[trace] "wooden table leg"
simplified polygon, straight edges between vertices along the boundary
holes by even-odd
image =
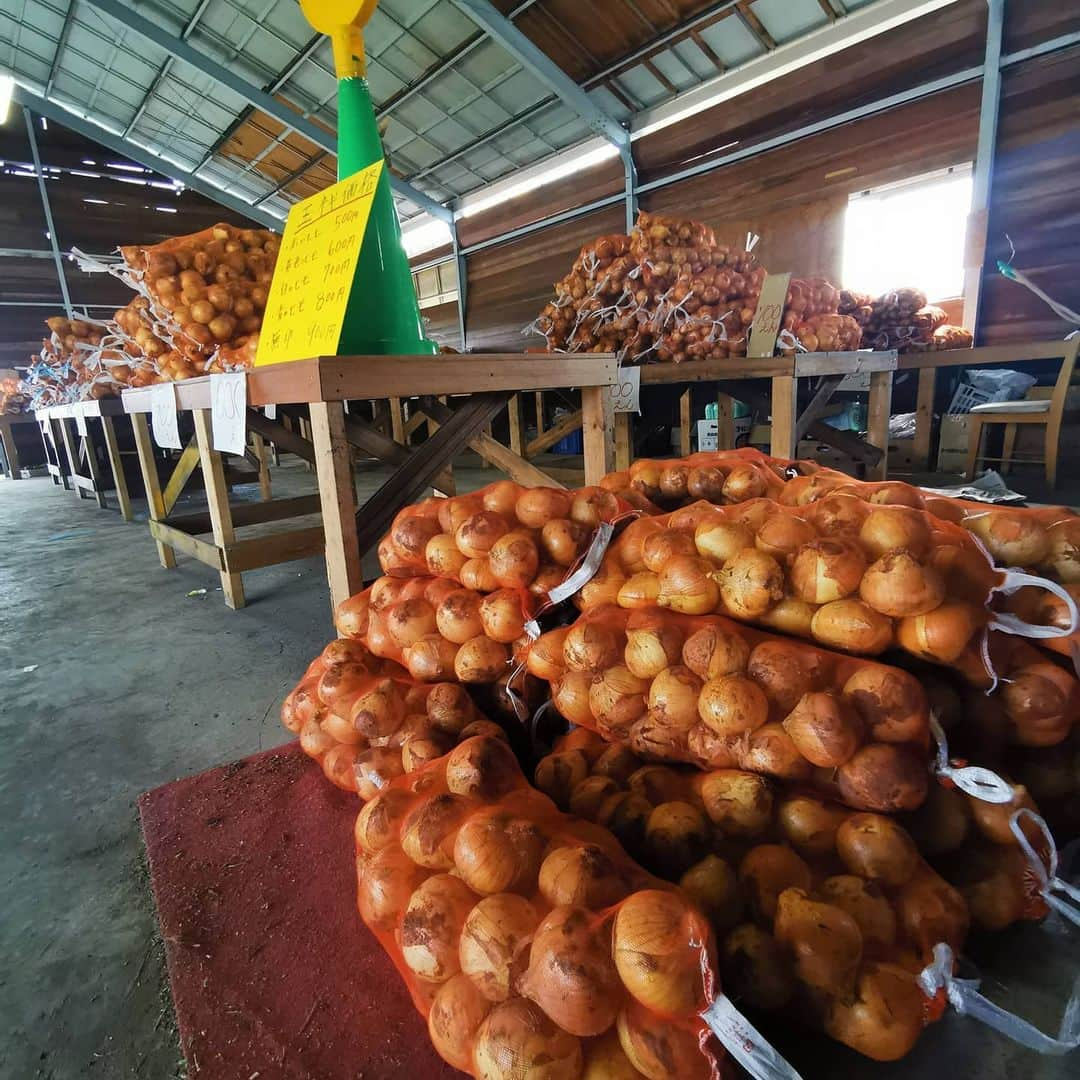
[[[615,429],[614,466],[617,471],[625,471],[629,468],[633,458],[632,446],[633,430],[632,414],[628,412],[617,412],[614,417]]]
[[[360,590],[362,586],[361,558],[356,523],[357,501],[351,463],[350,445],[346,438],[344,410],[339,402],[311,403],[312,429],[326,546],[326,562],[332,606],[336,607],[341,602]],[[394,408],[396,399],[391,400],[392,416],[400,416],[400,407]]]
[[[105,497],[102,480],[102,474],[97,461],[95,444],[91,432],[89,418],[86,422],[87,426],[87,435],[80,438],[81,452],[85,455],[88,472],[93,486],[93,494],[100,508],[107,509],[107,503]]]
[[[489,438],[493,438],[493,426],[491,422],[488,422],[483,429],[483,434]],[[486,470],[492,468],[491,462],[485,458],[481,458],[481,468]]]
[[[60,426],[62,440],[66,456],[68,460],[70,472],[75,490],[80,500],[87,497],[87,493],[75,480],[76,475],[81,475],[78,466],[79,461],[69,429],[69,421],[61,418],[58,422]],[[65,487],[68,486],[65,477]]]
[[[519,394],[515,394],[510,399],[508,403],[509,433],[509,441],[512,452],[520,457],[525,443],[521,409],[521,399]]]
[[[614,410],[610,387],[584,387],[581,392],[582,398],[582,426],[583,434],[585,485],[597,485],[604,475],[612,470],[614,462]]]
[[[917,401],[914,443],[914,463],[917,468],[930,469],[930,457],[933,423],[933,415],[936,385],[936,369],[928,367],[919,370],[918,377]]]
[[[736,437],[734,419],[734,399],[729,395],[722,393],[717,393],[717,446],[719,450],[735,449],[736,444]]]
[[[262,501],[270,501],[272,497],[272,489],[266,441],[258,432],[252,431],[251,435],[253,452],[259,463],[259,476],[260,496]]]
[[[534,396],[536,416],[536,427],[537,437],[543,434],[545,429],[544,404],[544,396],[543,391],[536,391]]]
[[[11,480],[21,480],[21,464],[17,445],[16,436],[10,421],[3,421],[0,425],[0,436],[3,442],[4,454],[7,466],[7,474]]]
[[[193,412],[203,478],[215,545],[221,550],[236,541],[222,455],[213,449],[213,442],[210,410],[200,409]],[[220,575],[222,588],[227,606],[235,610],[245,606],[245,597],[241,574],[221,570]]]
[[[680,452],[683,457],[689,456],[691,452],[691,412],[691,391],[689,387],[680,395]]]
[[[407,445],[407,440],[405,430],[405,423],[402,399],[397,397],[391,397],[389,403],[392,439],[402,445]]]
[[[771,409],[771,433],[770,452],[772,456],[787,459],[795,459],[797,446],[796,437],[796,379],[791,376],[774,376],[772,380]]]
[[[167,517],[156,465],[155,455],[146,413],[134,413],[132,417],[133,429],[143,483],[148,504],[148,514],[151,521],[158,521]],[[173,568],[176,564],[174,551],[171,547],[155,539],[160,564],[165,568]]]
[[[133,520],[132,508],[113,418],[108,416],[101,417],[107,451],[121,515],[125,521]]]
[[[867,479],[883,480],[887,479],[887,459],[889,435],[889,421],[891,413],[891,404],[893,372],[889,371],[871,372],[868,414],[867,441],[883,451],[882,456],[876,465],[867,468]]]

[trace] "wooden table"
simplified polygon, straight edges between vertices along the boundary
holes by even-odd
[[[95,499],[101,508],[108,508],[104,477],[97,455],[98,446],[103,444],[111,472],[120,512],[124,520],[131,521],[133,514],[116,431],[116,421],[126,416],[120,399],[107,398],[46,407],[36,410],[35,417],[41,426],[46,452],[48,470],[55,483],[62,482],[66,489],[73,487],[80,499],[90,497]],[[97,439],[98,424],[102,435],[102,444]]]
[[[124,391],[124,406],[133,416],[150,506],[151,527],[163,566],[173,565],[173,548],[192,554],[220,570],[227,603],[234,608],[244,604],[240,571],[324,550],[333,605],[362,588],[361,554],[377,545],[399,510],[452,469],[453,458],[466,446],[475,443],[486,425],[517,391],[577,387],[581,389],[586,483],[596,483],[611,467],[614,455],[612,402],[605,390],[617,381],[617,362],[613,354],[529,354],[321,357],[254,369],[247,378],[248,424],[261,435],[315,461],[319,487],[315,508],[322,512],[320,535],[289,539],[290,533],[237,542],[233,526],[284,517],[262,507],[230,508],[221,470],[221,459],[210,440],[210,379],[202,378],[176,383],[177,409],[193,412],[210,509],[208,519],[183,523],[170,518],[155,475],[147,417],[151,411],[152,388]],[[437,428],[421,446],[411,451],[371,423],[348,414],[348,401],[417,397]],[[358,503],[351,461],[354,446],[395,467],[392,475],[361,507]],[[310,414],[311,443],[254,410],[265,406],[306,405]],[[532,465],[493,441],[486,449],[497,465],[527,483]],[[191,535],[194,524],[214,533],[212,545]],[[438,400],[448,395],[469,395],[455,408]]]
[[[3,450],[5,475],[10,479],[15,480],[22,479],[20,458],[16,440],[15,427],[28,424],[36,423],[36,417],[31,413],[11,413],[9,414],[0,414],[0,444]]]

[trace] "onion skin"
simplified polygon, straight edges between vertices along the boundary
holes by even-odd
[[[703,685],[700,679],[689,669],[680,665],[666,669],[657,675],[650,686],[647,701],[649,713],[655,720],[673,733],[686,732],[698,721],[697,702]]]
[[[761,844],[751,849],[743,858],[738,871],[740,884],[754,914],[757,919],[771,926],[776,914],[779,896],[788,888],[797,888],[808,892],[812,887],[812,877],[810,869],[803,859],[788,847],[778,844]]]
[[[817,538],[817,529],[808,521],[786,513],[778,513],[765,521],[758,530],[755,539],[755,547],[784,564],[789,564],[801,547]]]
[[[726,737],[732,737],[756,730],[767,721],[769,709],[767,698],[757,683],[743,675],[733,674],[710,680],[702,686],[698,699],[698,711],[701,721],[717,734]]]
[[[715,854],[710,854],[686,871],[679,880],[680,888],[705,915],[718,933],[732,929],[742,917],[744,903],[736,874],[729,864]]]
[[[701,557],[685,555],[673,558],[664,567],[659,576],[658,605],[684,614],[695,615],[707,614],[717,609],[721,593],[712,576],[713,569],[711,564]]]
[[[839,829],[837,835],[837,852],[850,872],[863,878],[876,880],[891,888],[897,888],[907,883],[915,873],[920,861],[919,853],[909,834],[892,820],[876,814],[861,813],[852,815]]]
[[[447,640],[436,632],[425,636],[403,650],[402,658],[411,676],[421,681],[444,681],[454,677],[454,667],[458,646]]]
[[[756,549],[746,549],[726,562],[720,574],[720,596],[726,610],[731,612],[736,618],[752,620],[762,615],[784,595],[784,578],[782,569],[774,558]]]
[[[549,682],[560,678],[565,669],[563,654],[565,640],[569,630],[568,626],[547,631],[534,641],[528,651],[526,666],[530,674]]]
[[[571,627],[564,640],[563,657],[565,665],[570,671],[594,674],[618,664],[622,658],[625,644],[621,634],[601,622],[580,621]]]
[[[479,684],[495,682],[507,669],[510,663],[510,653],[508,647],[482,634],[467,641],[459,647],[455,655],[454,666],[454,674],[462,683]]]
[[[720,468],[708,466],[699,466],[690,469],[687,475],[686,482],[687,495],[693,499],[717,503],[721,502],[726,475]]]
[[[450,870],[453,866],[454,839],[459,826],[472,807],[466,798],[448,792],[431,796],[414,806],[401,823],[401,848],[417,864],[433,870]]]
[[[627,641],[624,651],[625,666],[636,676],[644,679],[652,679],[665,669],[679,664],[684,641],[681,630],[662,619],[654,625],[639,627],[627,626]]]
[[[659,765],[645,765],[630,776],[628,783],[630,790],[642,796],[652,805],[668,801],[691,801],[690,783],[685,775],[667,766]]]
[[[519,522],[528,528],[541,529],[549,522],[555,519],[565,519],[569,516],[572,500],[569,493],[554,488],[531,488],[522,492],[515,504],[515,514]]]
[[[495,1007],[479,1028],[474,1045],[472,1069],[478,1080],[578,1080],[582,1067],[582,1047],[579,1039],[561,1029],[534,1003],[524,998],[514,998]]]
[[[875,654],[884,651],[893,642],[894,630],[892,621],[869,606],[862,601],[849,598],[828,603],[819,608],[812,619],[811,628],[815,640],[830,647],[849,652]]]
[[[579,1080],[640,1080],[642,1074],[633,1066],[620,1045],[617,1031],[613,1029],[604,1035],[589,1042],[585,1048],[584,1070]]]
[[[483,633],[483,624],[479,614],[481,596],[469,590],[461,589],[448,594],[435,611],[436,627],[441,636],[454,643],[460,645]]]
[[[829,667],[825,656],[817,650],[781,640],[764,640],[751,651],[747,669],[748,674],[765,692],[767,698],[785,715],[791,711],[803,695],[813,690],[824,688],[828,681]]]
[[[573,724],[580,725],[591,725],[593,719],[589,701],[589,694],[592,676],[580,672],[566,671],[551,687],[552,699],[559,713]]]
[[[873,510],[865,519],[859,531],[859,540],[869,555],[876,559],[891,551],[905,549],[917,558],[923,557],[930,545],[930,531],[925,513],[906,507],[891,506]]]
[[[677,801],[662,803],[654,808],[647,819],[645,833],[645,848],[650,866],[655,867],[666,878],[677,878],[704,855],[710,838],[709,823],[702,811],[689,803]]]
[[[1043,562],[1050,553],[1050,536],[1042,525],[1025,514],[996,509],[972,515],[963,522],[964,526],[981,540],[997,565],[1014,566],[1034,566]]]
[[[958,659],[976,632],[985,622],[985,613],[969,603],[946,601],[929,613],[900,619],[896,627],[897,642],[904,649],[914,655],[940,663],[952,663]]]
[[[1047,531],[1049,550],[1042,563],[1050,569],[1061,582],[1072,585],[1080,584],[1080,518],[1067,518],[1053,524]]]
[[[554,848],[541,865],[539,876],[539,890],[544,899],[554,907],[567,906],[579,906],[598,911],[616,904],[628,894],[629,888],[614,860],[596,844],[583,844]]]
[[[658,602],[660,590],[660,579],[658,575],[650,571],[645,571],[634,574],[620,586],[617,596],[618,607],[628,610],[635,610],[655,606]]]
[[[746,671],[751,647],[744,636],[719,626],[706,626],[696,631],[687,638],[682,649],[682,662],[702,680],[709,680]]]
[[[440,986],[434,997],[428,1016],[428,1029],[433,1045],[442,1058],[455,1068],[466,1072],[471,1069],[473,1040],[476,1032],[490,1010],[491,1004],[464,974],[459,973]]]
[[[358,861],[358,905],[360,913],[366,924],[376,930],[387,931],[392,929],[415,891],[431,873],[412,862],[404,853],[391,846],[370,856],[361,856]]]
[[[502,480],[487,486],[481,493],[482,502],[485,510],[498,514],[506,518],[513,518],[518,500],[523,494],[525,490],[514,481]]]
[[[785,799],[778,807],[777,820],[782,835],[800,854],[810,858],[830,858],[835,854],[836,836],[839,828],[850,816],[850,811],[812,795],[796,794]]]
[[[568,519],[557,519],[546,522],[541,531],[541,547],[549,559],[559,567],[568,568],[573,565],[583,550],[588,534],[585,527]]]
[[[746,748],[739,756],[739,767],[789,782],[805,782],[810,778],[812,767],[799,751],[794,742],[780,723],[771,722],[763,725],[751,734]]]
[[[460,970],[458,944],[463,923],[478,899],[463,882],[449,874],[438,874],[427,879],[415,890],[405,910],[400,929],[400,945],[404,961],[415,974],[430,981],[444,982]]]
[[[646,570],[660,574],[672,559],[684,556],[695,556],[697,552],[692,535],[673,529],[667,528],[647,536],[643,542],[641,556]]]
[[[595,820],[603,803],[609,798],[619,792],[619,786],[609,777],[591,775],[576,786],[570,797],[570,812],[574,815],[591,821]]]
[[[864,723],[871,739],[882,742],[916,742],[925,737],[928,726],[928,706],[923,688],[914,677],[897,669],[875,664],[867,664],[859,667],[843,686],[843,697],[852,704]]]
[[[784,728],[801,754],[813,765],[824,767],[839,767],[852,756],[861,742],[862,728],[856,715],[838,696],[823,692],[812,692],[804,695],[782,723]]]
[[[903,933],[911,941],[916,944],[925,963],[929,961],[934,945],[940,942],[948,943],[956,953],[961,950],[967,935],[970,921],[969,912],[961,894],[927,866],[923,866],[893,899]]]
[[[694,539],[696,548],[700,555],[713,559],[722,564],[742,551],[754,547],[754,533],[747,525],[716,516],[703,518],[695,529]]]
[[[869,963],[860,971],[852,1001],[836,998],[830,1003],[825,1019],[825,1030],[832,1037],[867,1057],[877,1061],[896,1061],[906,1056],[913,1048],[923,1030],[924,997],[913,975],[898,965],[887,963]]]
[[[531,583],[537,572],[540,562],[540,555],[535,541],[530,535],[520,532],[510,532],[500,537],[492,546],[488,555],[489,566],[494,577],[501,587],[508,588],[524,589]]]
[[[521,637],[524,632],[525,617],[522,606],[522,597],[517,591],[504,588],[489,594],[481,600],[479,611],[485,635],[493,640],[505,644],[511,644]]]
[[[510,996],[518,979],[527,968],[529,946],[539,921],[539,915],[527,899],[513,894],[499,894],[483,898],[470,912],[463,926],[459,949],[461,970],[471,980],[480,994],[490,1002],[502,1002]]]
[[[791,888],[783,891],[778,899],[774,930],[777,941],[788,946],[793,951],[796,975],[806,984],[834,996],[848,997],[853,991],[857,972],[862,958],[862,937],[855,919],[834,905],[812,900],[803,889]]]
[[[939,574],[930,567],[921,565],[911,553],[901,549],[886,553],[871,565],[863,575],[859,591],[861,599],[882,614],[892,617],[916,616],[928,613],[940,605],[945,597],[945,583]]]
[[[546,840],[540,828],[533,822],[513,817],[498,808],[487,807],[471,815],[458,829],[453,850],[453,864],[459,877],[474,891],[485,896],[501,893],[518,893],[530,895],[535,891]]]
[[[646,711],[646,693],[649,685],[646,680],[637,678],[625,667],[615,665],[594,678],[589,690],[589,705],[592,716],[605,734],[625,734],[630,728]]]
[[[925,800],[928,784],[928,775],[925,765],[917,755],[903,747],[882,743],[869,743],[856,752],[838,771],[839,789],[844,802],[857,809],[880,813],[892,813],[915,809]]]
[[[772,825],[774,798],[772,785],[760,775],[735,769],[720,769],[695,777],[696,788],[707,816],[723,836],[753,839],[762,836]]]
[[[791,585],[798,597],[810,604],[821,605],[847,597],[858,591],[866,566],[866,560],[861,548],[849,538],[819,539],[803,545],[795,554],[790,569]]]
[[[722,984],[730,996],[754,1009],[769,1011],[778,1010],[788,1003],[795,991],[795,981],[790,958],[770,933],[751,923],[745,923],[728,934],[724,940],[720,959]]]
[[[1018,744],[1031,747],[1045,747],[1057,745],[1067,737],[1078,716],[1080,692],[1077,682],[1071,675],[1049,662],[1036,662],[1012,673],[1000,692],[1013,727],[1013,739]]]
[[[877,882],[868,881],[857,875],[836,875],[825,880],[817,890],[823,900],[845,911],[857,924],[864,942],[868,946],[881,949],[890,949],[896,944],[897,926],[896,915],[889,901]]]
[[[509,527],[505,519],[497,513],[490,511],[482,511],[465,520],[455,532],[455,541],[460,552],[469,559],[486,557],[497,540],[509,531]]]
[[[397,842],[401,825],[412,799],[410,793],[391,787],[366,803],[358,816],[354,830],[354,834],[358,849],[370,854],[386,849]]]
[[[506,794],[522,784],[522,775],[514,753],[503,737],[477,736],[464,740],[448,754],[446,760],[446,781],[450,791],[459,795],[490,801]]]
[[[572,749],[553,753],[542,759],[537,766],[534,780],[536,787],[550,798],[562,812],[568,812],[572,791],[589,775],[589,761],[581,751]]]

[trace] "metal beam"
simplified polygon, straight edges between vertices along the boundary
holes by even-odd
[[[269,214],[197,177],[151,151],[122,138],[99,124],[79,116],[65,107],[17,84],[14,91],[14,101],[81,135],[160,174],[181,182],[190,189],[219,204],[268,228],[282,230],[283,222]]]
[[[467,273],[467,261],[466,256],[459,244],[457,228],[455,223],[452,229],[452,240],[453,252],[452,257],[455,262],[457,278],[457,296],[459,332],[462,352],[467,352],[467,294],[468,290]]]
[[[70,0],[65,17],[63,26],[50,67],[46,83],[46,95],[51,94],[54,82],[60,68],[61,58],[66,46],[74,22],[73,17],[76,0]]]
[[[84,0],[121,25],[214,80],[253,106],[323,149],[336,154],[338,141],[334,135],[298,113],[269,93],[248,82],[231,69],[196,49],[187,42],[159,24],[145,17],[126,0]],[[452,219],[452,212],[403,180],[391,174],[390,184],[399,194],[420,206],[436,217],[449,223]]]
[[[64,271],[62,256],[60,250],[38,149],[33,117],[31,110],[24,105],[23,112],[46,224],[53,257],[66,312],[70,319],[73,314],[72,305]]]
[[[597,133],[619,148],[629,145],[629,132],[597,105],[588,94],[549,57],[487,0],[453,0],[455,6],[482,28],[527,70],[550,90]]]

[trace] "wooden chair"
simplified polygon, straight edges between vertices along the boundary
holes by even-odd
[[[1019,408],[1020,402],[1002,403],[991,410],[968,413],[969,429],[968,452],[965,476],[973,478],[979,461],[1000,461],[1003,472],[1007,472],[1011,465],[1019,425],[1042,425],[1045,429],[1045,447],[1043,457],[1024,460],[1045,463],[1046,480],[1051,489],[1056,485],[1060,432],[1064,418],[1067,397],[1080,345],[1080,334],[1066,343],[1061,367],[1050,397],[1044,401],[1046,406],[1033,410],[1034,402],[1026,403],[1024,409]],[[1006,425],[1001,458],[989,457],[981,452],[984,429],[991,425]]]

